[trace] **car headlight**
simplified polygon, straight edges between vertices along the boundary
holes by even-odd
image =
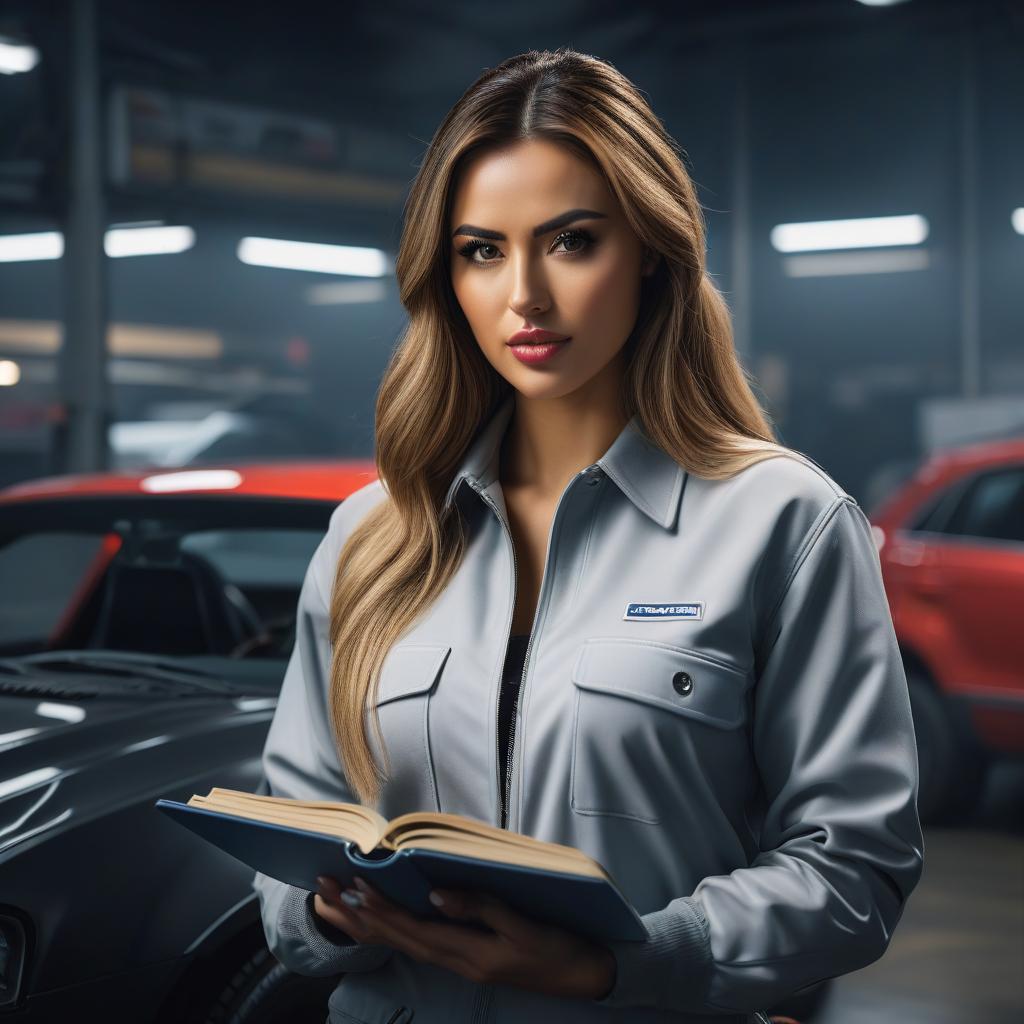
[[[26,936],[25,929],[21,921],[9,915],[0,915],[0,1007],[9,1007],[16,1003],[19,996],[25,964]]]

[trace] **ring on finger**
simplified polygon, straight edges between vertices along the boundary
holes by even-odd
[[[345,889],[340,895],[340,900],[349,908],[357,911],[361,909],[365,906],[365,901],[362,893],[352,889]]]

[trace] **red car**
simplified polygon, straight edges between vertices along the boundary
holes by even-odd
[[[908,678],[918,744],[921,774],[919,808],[923,821],[950,820],[973,805],[992,757],[1024,754],[1024,438],[961,447],[932,456],[872,515],[887,594]]]

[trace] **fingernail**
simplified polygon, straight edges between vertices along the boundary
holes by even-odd
[[[354,883],[359,890],[363,892],[369,892],[370,888],[368,884],[360,877],[356,876],[354,879]]]
[[[432,890],[429,894],[429,898],[432,904],[438,907],[442,907],[444,905],[444,901],[441,895],[436,890]]]
[[[345,890],[340,897],[349,907],[361,907],[365,904],[361,894],[350,890]]]

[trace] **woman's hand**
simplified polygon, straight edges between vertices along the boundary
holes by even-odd
[[[396,905],[359,877],[354,880],[358,891],[346,891],[362,898],[362,907],[348,906],[342,899],[338,883],[332,878],[320,878],[320,889],[314,900],[314,909],[322,918],[363,944],[387,944],[418,961],[445,967],[475,982],[510,985],[551,995],[597,999],[605,997],[614,985],[617,961],[609,948],[576,934],[523,916],[493,896],[480,892],[433,890],[443,901],[439,908],[451,921],[433,921],[419,918]],[[474,926],[482,923],[488,930]]]

